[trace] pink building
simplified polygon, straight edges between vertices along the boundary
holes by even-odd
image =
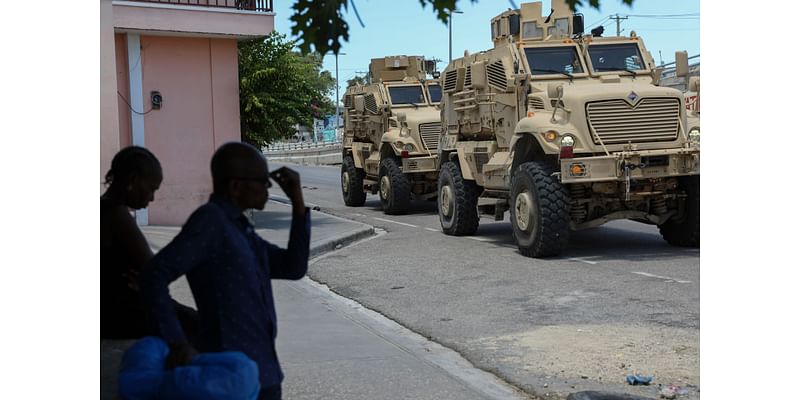
[[[148,0],[144,1],[100,0],[101,40],[101,183],[114,155],[120,148],[133,144],[147,147],[158,157],[164,170],[164,180],[150,208],[137,212],[137,220],[144,225],[182,225],[193,210],[207,200],[212,188],[209,163],[214,150],[222,143],[241,139],[240,130],[237,41],[265,36],[274,29],[274,17],[271,0]]]

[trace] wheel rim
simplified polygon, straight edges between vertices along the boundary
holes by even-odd
[[[526,191],[518,194],[515,200],[515,214],[517,227],[523,231],[529,231],[532,226],[531,219],[533,202],[530,193]]]
[[[452,211],[454,206],[453,201],[452,188],[448,185],[442,188],[440,196],[441,211],[444,216],[449,218],[452,214]]]
[[[349,186],[350,182],[349,173],[345,170],[342,174],[342,179],[341,177],[342,185],[342,189],[343,193],[348,193],[349,191]]]
[[[389,198],[390,186],[390,181],[388,176],[384,175],[381,179],[380,184],[380,190],[381,196],[384,200]]]

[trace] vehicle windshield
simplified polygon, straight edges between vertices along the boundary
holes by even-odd
[[[423,93],[421,84],[416,86],[392,86],[388,87],[391,102],[393,105],[414,104],[422,104],[426,103]]]
[[[551,47],[525,48],[525,54],[533,76],[538,75],[560,74],[572,77],[572,74],[584,72],[577,50],[574,46],[567,46],[563,47]]]
[[[433,103],[439,103],[441,100],[442,93],[441,88],[441,86],[437,85],[429,85],[428,88],[430,101]]]
[[[623,44],[590,45],[588,50],[593,69],[598,72],[617,71],[625,71],[629,72],[646,69],[643,59],[640,54],[638,46],[634,43],[627,43]]]

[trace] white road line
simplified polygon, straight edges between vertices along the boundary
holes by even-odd
[[[568,260],[576,261],[585,263],[593,265],[596,265],[597,263],[598,262],[588,260],[581,258],[568,258]]]
[[[634,271],[631,272],[631,273],[645,276],[660,279],[662,279],[668,282],[685,283],[691,283],[691,281],[689,281],[679,280],[674,278],[656,275],[644,272]]]
[[[485,238],[479,237],[466,236],[466,238],[478,241],[485,242],[489,242],[490,240]]]
[[[382,221],[410,227],[417,228],[418,228],[418,226],[410,224],[404,223],[386,219],[376,217],[372,217],[376,220]]]
[[[440,230],[435,229],[426,227],[423,229],[433,232],[440,232]]]

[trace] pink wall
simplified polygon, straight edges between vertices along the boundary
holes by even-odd
[[[114,60],[115,48],[115,36],[112,22],[113,6],[111,0],[101,0],[100,6],[100,117],[100,193],[104,193],[105,187],[102,183],[110,166],[112,157],[119,150],[120,146],[118,135],[119,121],[115,100],[117,96],[116,92],[118,84],[116,78],[116,65]]]
[[[237,40],[198,38],[150,36],[141,36],[141,44],[145,111],[150,109],[150,91],[159,91],[163,97],[163,107],[159,110],[153,110],[145,115],[145,144],[161,161],[164,172],[164,180],[149,209],[149,222],[153,225],[182,225],[195,208],[207,201],[212,188],[209,165],[214,149],[226,141],[240,140],[238,88]]]
[[[119,122],[119,141],[120,149],[132,145],[131,120],[131,113],[129,108],[122,97],[130,103],[129,68],[128,63],[126,34],[115,34],[116,50],[116,73],[117,89],[118,93],[115,93],[114,99],[117,103]]]

